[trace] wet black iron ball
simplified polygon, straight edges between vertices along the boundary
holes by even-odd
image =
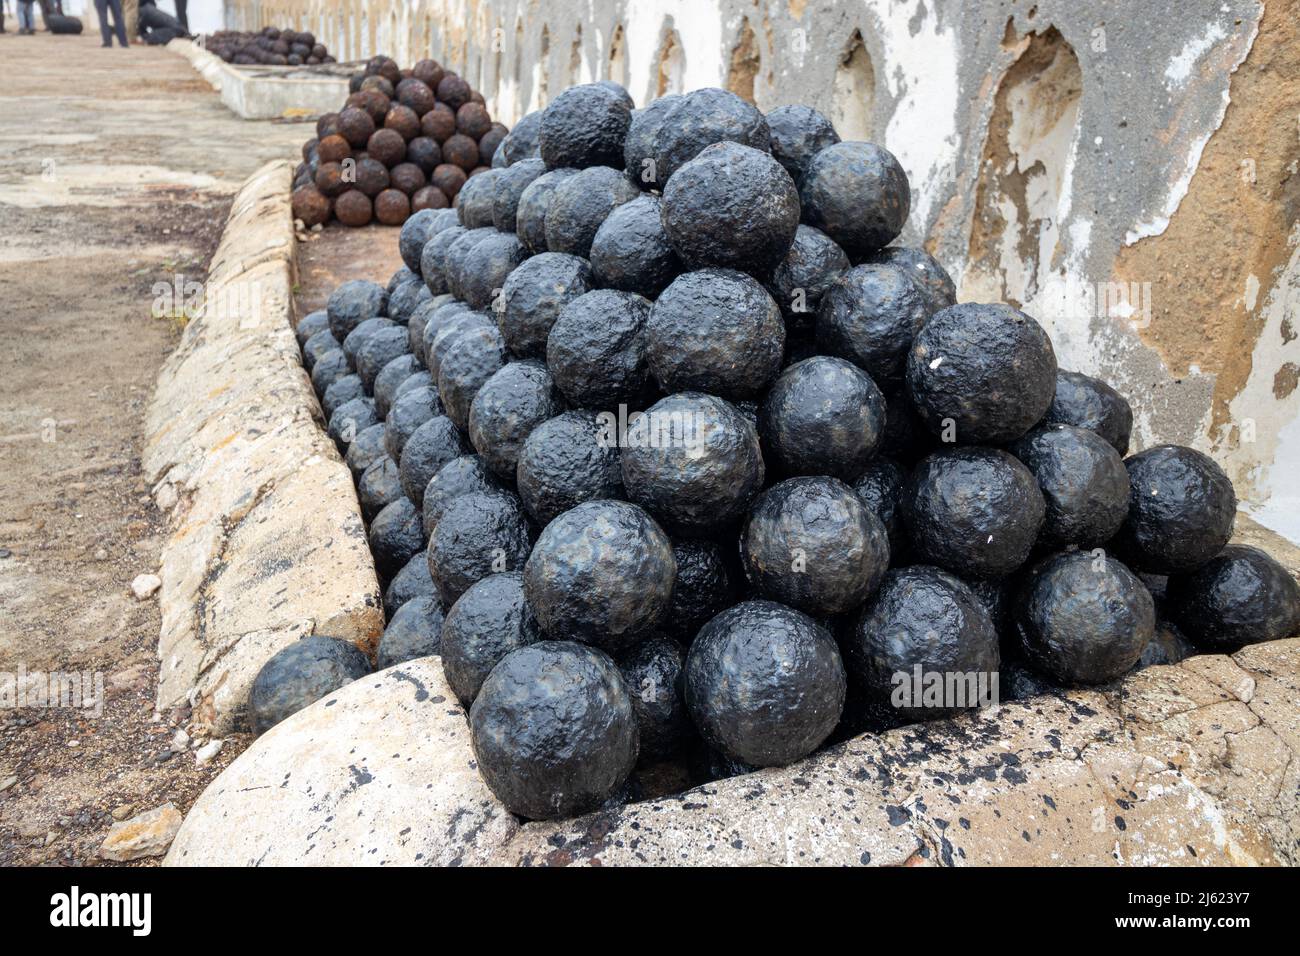
[[[415,554],[391,580],[384,592],[383,599],[384,614],[390,619],[403,604],[421,595],[432,595],[436,597],[436,591],[429,573],[426,551],[422,550]]]
[[[496,326],[489,322],[481,326],[467,329],[454,340],[440,361],[437,375],[438,391],[447,415],[462,429],[467,428],[471,404],[480,387],[508,361],[509,355],[505,342]]]
[[[522,445],[534,428],[558,414],[563,409],[563,403],[545,364],[535,359],[508,363],[486,381],[476,394],[470,408],[468,432],[474,448],[498,475],[508,480],[514,477]]]
[[[1114,680],[1134,667],[1153,636],[1155,620],[1153,599],[1141,582],[1125,565],[1101,552],[1077,551],[1058,554],[1033,568],[1014,602],[1014,622],[1024,656],[1033,667],[1065,685],[1095,685]]]
[[[363,471],[357,481],[357,492],[362,515],[365,521],[370,522],[386,506],[402,497],[398,465],[385,451]]]
[[[842,272],[850,268],[849,260],[841,248],[823,233],[809,226],[799,225],[794,241],[786,255],[775,268],[766,282],[766,287],[780,308],[786,320],[788,332],[806,335],[812,332],[821,301],[825,293]]]
[[[464,706],[469,708],[493,668],[512,650],[541,641],[544,636],[524,597],[522,574],[518,572],[504,572],[483,578],[463,593],[448,612],[442,628],[441,650],[443,670],[450,687]]]
[[[465,454],[444,464],[426,484],[422,497],[422,510],[423,526],[426,537],[432,537],[432,532],[450,501],[459,496],[475,492],[508,490],[508,485],[494,475],[480,456],[472,454]]]
[[[889,565],[889,549],[886,528],[851,489],[838,479],[827,477],[802,477],[786,480],[767,489],[755,500],[741,536],[741,551],[746,577],[759,595],[820,617],[843,613],[859,605],[873,593]]]
[[[669,612],[660,628],[666,633],[688,645],[706,622],[735,602],[738,590],[731,568],[718,541],[704,538],[683,538],[673,541],[673,552],[677,567],[677,576]]]
[[[385,423],[385,448],[394,461],[399,461],[406,443],[418,428],[430,419],[444,413],[437,389],[433,386],[422,386],[409,391],[396,400],[389,410]]]
[[[684,696],[692,719],[706,742],[732,759],[757,767],[783,766],[810,754],[831,734],[842,714],[846,687],[845,671],[833,636],[813,620],[799,611],[768,601],[745,601],[717,615],[700,630],[687,655]]]
[[[594,83],[571,87],[558,95],[542,113],[538,142],[541,158],[548,168],[583,168],[595,166],[622,166],[624,142],[631,120],[631,110],[626,99],[608,87]]]
[[[422,370],[421,360],[415,354],[407,353],[392,360],[381,370],[374,383],[373,392],[377,411],[381,418],[388,415],[398,387],[409,378]],[[361,376],[355,376],[359,384]]]
[[[921,559],[955,573],[982,578],[998,578],[1015,570],[1027,559],[1039,533],[1047,506],[1032,472],[1010,454],[996,449],[959,447],[939,450],[918,463],[903,494],[903,516],[912,544]]]
[[[861,474],[875,454],[883,435],[886,419],[885,400],[871,377],[849,362],[835,357],[815,356],[789,367],[778,377],[760,408],[759,431],[767,464],[782,475],[830,475],[849,482]]]
[[[543,527],[563,513],[586,501],[601,499],[620,499],[625,497],[619,451],[616,443],[602,440],[602,430],[595,413],[589,410],[573,410],[556,416],[534,428],[521,447],[516,472],[518,492],[528,513],[539,526]]]
[[[424,543],[420,511],[407,497],[400,497],[385,506],[370,523],[368,537],[377,572],[383,581],[388,581],[398,573],[416,553],[423,549]]]
[[[552,191],[544,216],[544,228],[546,247],[549,251],[562,252],[584,257],[589,255],[593,239],[608,215],[617,207],[636,198],[640,193],[621,171],[607,166],[593,166],[581,170],[561,181]]]
[[[323,353],[315,360],[311,372],[312,389],[321,397],[334,382],[351,374],[351,370],[346,355],[340,347]]]
[[[460,312],[449,312],[440,317],[430,319],[425,331],[424,342],[425,362],[435,382],[440,371],[443,358],[463,333],[475,330],[493,328],[495,323],[486,313],[465,310]]]
[[[314,372],[315,365],[320,358],[332,351],[341,350],[341,342],[337,340],[329,329],[321,329],[310,336],[302,346],[304,366],[309,373]]]
[[[1043,420],[1044,424],[1065,424],[1088,429],[1097,433],[1113,446],[1121,456],[1127,454],[1133,419],[1132,409],[1126,399],[1105,381],[1076,372],[1058,369],[1053,399]]]
[[[998,636],[983,603],[960,579],[928,564],[891,569],[844,639],[843,646],[853,697],[860,697],[865,709],[907,720],[932,719],[997,701],[1000,661]]]
[[[389,362],[403,354],[410,353],[409,332],[401,325],[391,325],[377,330],[362,343],[356,354],[356,370],[366,388],[372,390],[378,374]]]
[[[1193,570],[1219,553],[1231,537],[1237,502],[1232,482],[1214,460],[1198,451],[1182,446],[1161,444],[1125,459],[1130,481],[1128,514],[1114,544],[1127,563],[1136,570],[1164,574]]]
[[[601,225],[593,240],[590,253],[591,268],[597,283],[602,287],[634,292],[649,297],[656,296],[683,270],[662,223],[659,196],[644,195],[614,209]]]
[[[483,174],[469,178],[459,192],[456,199],[456,206],[462,226],[470,230],[493,226],[497,179],[503,175],[502,170],[490,170]]]
[[[515,230],[527,250],[534,255],[547,252],[545,227],[546,215],[553,193],[560,184],[578,172],[574,169],[557,169],[545,173],[530,183],[521,195],[516,207]]]
[[[262,666],[253,682],[249,698],[249,711],[254,732],[260,735],[298,711],[370,672],[370,666],[365,654],[350,642],[332,637],[312,635],[291,643],[275,654]]]
[[[355,369],[358,352],[380,329],[394,327],[397,323],[385,317],[375,317],[364,320],[353,329],[343,341],[342,348],[350,363]]]
[[[1018,439],[1042,418],[1052,401],[1056,386],[1057,364],[1053,347],[1045,331],[1035,320],[1011,306],[967,303],[953,306],[933,315],[917,334],[907,358],[906,370],[908,394],[931,433],[963,444],[1004,443]]]
[[[1067,425],[1050,425],[1033,429],[1011,446],[1011,451],[1034,474],[1046,504],[1045,518],[1039,534],[1039,545],[1054,550],[1072,544],[1085,548],[1106,543],[1119,529],[1127,516],[1129,496],[1129,477],[1119,453],[1097,433]]]
[[[346,453],[347,447],[358,433],[380,421],[372,398],[359,397],[344,403],[330,416],[327,432],[341,453]]]
[[[567,641],[543,641],[512,651],[492,670],[469,711],[472,744],[480,772],[488,786],[511,812],[533,820],[567,817],[596,809],[623,786],[635,766],[638,753],[637,722],[623,677],[608,656],[595,649]]]
[[[888,534],[892,558],[897,558],[904,548],[907,537],[901,514],[901,504],[909,473],[900,463],[891,458],[877,456],[851,485],[854,491],[868,508],[880,519]]]
[[[763,151],[770,149],[770,130],[766,120],[758,109],[735,94],[718,88],[703,88],[683,95],[659,122],[654,141],[655,177],[659,183],[666,184],[677,171],[706,148],[716,143],[733,142]]]
[[[403,261],[409,269],[419,272],[420,258],[425,244],[431,236],[431,232],[437,213],[433,210],[423,210],[413,214],[402,226],[399,235],[399,252]]]
[[[759,282],[744,273],[728,269],[707,269],[684,274],[672,282],[654,303],[646,327],[646,348],[650,369],[665,392],[700,391],[733,400],[755,398],[762,394],[779,372],[785,344],[785,329],[780,310]]]
[[[808,164],[799,187],[804,221],[828,234],[855,260],[886,246],[901,232],[910,210],[910,188],[907,176],[896,158],[888,150],[870,143],[843,142],[830,145],[816,153]]]
[[[616,661],[625,681],[638,725],[640,745],[640,759],[645,762],[663,759],[678,753],[693,735],[693,728],[684,701],[684,675],[685,653],[679,643],[661,634],[654,634],[629,651],[619,656]]]
[[[490,574],[521,570],[532,548],[527,520],[516,495],[506,491],[484,491],[459,495],[448,501],[430,535],[427,549],[431,575],[445,606],[450,606],[473,584]]]
[[[543,252],[526,260],[511,272],[502,286],[502,310],[496,314],[497,322],[507,345],[516,356],[542,358],[546,356],[547,336],[564,306],[593,289],[590,264],[583,258],[562,253]]]
[[[321,397],[321,407],[328,420],[340,406],[355,399],[366,397],[364,386],[359,376],[354,374],[345,376],[332,382]],[[382,416],[382,412],[376,402],[376,409]]]
[[[662,195],[661,217],[665,233],[682,262],[691,270],[710,267],[733,268],[764,276],[784,258],[794,241],[800,214],[798,190],[786,170],[768,153],[729,141],[707,147],[683,166],[668,180]]]
[[[540,535],[524,569],[525,594],[544,630],[551,636],[567,636],[615,654],[631,647],[663,619],[671,599],[676,566],[669,538],[644,510],[628,502],[608,500],[586,501],[550,522]]]
[[[624,141],[623,160],[627,175],[644,190],[660,190],[667,177],[659,177],[654,159],[656,138],[665,117],[675,108],[682,98],[681,94],[668,94],[654,100],[641,109],[633,110],[628,131]]]
[[[462,298],[474,309],[485,310],[492,306],[512,271],[529,256],[517,236],[511,233],[497,233],[476,244],[465,257],[461,285]]]
[[[905,359],[915,337],[929,316],[925,300],[914,282],[897,267],[885,265],[860,265],[841,273],[833,279],[821,297],[815,321],[816,342],[822,352],[843,358],[863,368],[879,385],[889,385],[901,379]]]
[[[897,246],[890,246],[872,253],[865,258],[864,263],[893,265],[900,268],[914,281],[925,298],[928,312],[932,314],[956,303],[956,288],[953,280],[938,260],[921,249]]]
[[[418,596],[403,604],[391,617],[381,637],[377,650],[377,667],[382,669],[420,658],[439,654],[441,646],[440,637],[444,619],[442,607],[434,596],[427,595]]]
[[[498,231],[514,234],[516,230],[518,205],[525,190],[537,179],[547,171],[542,159],[525,159],[509,167],[499,174],[493,202],[493,224]]]
[[[399,461],[399,478],[405,496],[410,499],[417,508],[422,508],[424,492],[430,480],[447,463],[468,453],[471,449],[460,431],[448,417],[439,414],[431,417],[416,428],[402,449]]]
[[[636,408],[651,390],[646,329],[651,310],[650,302],[638,294],[599,288],[567,302],[552,325],[547,338],[545,355],[558,387],[571,404],[617,413],[620,403]]]
[[[840,138],[829,119],[813,108],[803,105],[787,105],[769,111],[766,116],[770,131],[770,147],[772,154],[788,172],[796,183],[800,181],[813,158],[823,149],[840,142]]]
[[[1192,572],[1170,576],[1167,603],[1168,614],[1199,649],[1211,652],[1230,652],[1242,646],[1292,636],[1300,626],[1300,587],[1286,568],[1258,548],[1241,545],[1228,545],[1220,553]]]
[[[764,483],[765,469],[756,428],[729,403],[721,399],[695,391],[667,396],[629,423],[626,435],[617,436],[621,450],[623,482],[630,499],[644,507],[674,533],[686,536],[706,534],[739,520]]]

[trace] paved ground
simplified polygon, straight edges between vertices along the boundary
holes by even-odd
[[[115,810],[146,810],[172,800],[183,812],[214,773],[239,751],[241,741],[230,741],[214,764],[200,772],[187,752],[160,761],[183,714],[153,715],[158,614],[153,600],[137,601],[129,591],[132,578],[157,569],[161,524],[139,470],[142,417],[159,365],[178,335],[173,320],[154,317],[155,283],[200,280],[225,220],[230,196],[246,176],[268,159],[294,155],[310,129],[302,125],[242,122],[231,114],[183,58],[152,47],[100,50],[97,37],[20,37],[0,34],[4,81],[0,91],[0,526],[0,863],[90,863]],[[104,702],[101,717],[75,708],[14,708],[2,695],[18,671],[90,672],[85,688]]]

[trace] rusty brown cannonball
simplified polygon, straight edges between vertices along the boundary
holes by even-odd
[[[412,77],[403,80],[398,84],[396,94],[398,101],[412,109],[418,115],[422,116],[434,107],[437,101],[433,90],[421,80]]]
[[[347,139],[339,134],[333,134],[322,139],[317,147],[319,159],[321,163],[339,162],[352,156],[352,149]]]
[[[334,212],[339,221],[350,227],[362,227],[371,221],[373,211],[371,199],[363,193],[356,189],[345,192],[334,203]]]
[[[411,75],[425,83],[431,90],[435,90],[445,74],[445,70],[436,60],[424,59],[415,63],[411,70]]]
[[[367,62],[365,69],[366,75],[378,75],[388,79],[390,83],[395,84],[401,80],[401,71],[399,65],[391,58],[384,55],[376,55]]]
[[[391,107],[385,117],[383,126],[399,133],[408,142],[420,135],[421,129],[419,118],[414,110],[407,106],[397,103]]]
[[[364,147],[376,128],[374,120],[366,110],[355,107],[348,107],[339,114],[339,131],[352,147],[357,148]]]
[[[319,137],[313,137],[304,143],[301,150],[302,158],[304,162],[310,162],[312,152],[318,149],[320,140]]]
[[[456,110],[470,100],[472,91],[468,83],[456,73],[446,73],[437,86],[437,99],[449,106],[452,110]]]
[[[358,92],[376,90],[391,99],[394,94],[394,86],[387,78],[377,75],[373,75],[364,78],[361,84]]]
[[[448,198],[453,200],[467,179],[467,173],[459,167],[449,163],[444,163],[435,167],[431,176],[431,183],[440,189]]]
[[[378,90],[364,90],[357,95],[361,100],[363,109],[367,111],[377,126],[381,126],[387,113],[391,107],[393,101]]]
[[[309,227],[326,222],[329,218],[332,210],[331,201],[313,185],[308,184],[299,187],[292,192],[291,201],[293,216]]]
[[[488,131],[479,139],[480,164],[490,166],[497,149],[508,133],[508,129],[505,125],[494,121]]]
[[[485,98],[479,91],[471,89],[470,96],[470,102],[476,103],[481,105],[485,105]]]
[[[388,169],[384,164],[373,158],[367,157],[356,161],[356,178],[355,187],[367,196],[372,198],[388,187],[390,183],[390,178]]]
[[[316,125],[316,131],[318,139],[339,132],[339,113],[334,112],[324,114],[318,118]]]
[[[426,209],[441,209],[448,208],[450,203],[446,195],[437,186],[429,185],[416,191],[412,198],[411,205],[412,212],[417,212]]]
[[[371,135],[367,144],[367,151],[370,157],[390,168],[400,163],[405,159],[406,151],[406,143],[401,134],[391,129],[384,128],[377,130]]]
[[[407,160],[419,166],[426,175],[431,174],[434,168],[442,163],[441,149],[435,140],[427,137],[418,136],[407,143]]]
[[[421,117],[421,126],[423,134],[439,143],[443,143],[456,132],[456,114],[446,104],[438,103],[435,107]]]
[[[404,162],[390,168],[390,187],[397,189],[410,196],[427,184],[427,180],[424,173],[419,166],[409,162]]]
[[[474,169],[479,163],[479,154],[478,143],[473,139],[463,134],[457,133],[446,140],[442,145],[442,155],[445,162],[453,163],[468,172]]]
[[[457,111],[457,131],[477,141],[491,129],[492,121],[486,107],[477,103],[471,102],[463,105]]]
[[[410,215],[410,203],[407,194],[398,189],[392,188],[382,191],[374,202],[375,218],[384,225],[397,226],[403,224]]]
[[[325,196],[335,198],[348,189],[351,184],[344,179],[342,165],[337,162],[319,164],[314,177],[316,188]]]

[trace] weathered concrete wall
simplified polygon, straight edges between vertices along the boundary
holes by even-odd
[[[161,509],[169,513],[169,534],[162,555],[159,709],[192,704],[195,722],[218,733],[245,728],[248,691],[257,672],[269,657],[291,642],[314,632],[351,640],[372,652],[383,627],[380,592],[350,474],[327,435],[291,326],[294,244],[289,198],[292,163],[278,160],[265,166],[242,186],[209,270],[201,314],[188,323],[181,341],[162,369],[147,419],[143,467]]]
[[[1137,405],[1136,442],[1189,441],[1227,465],[1245,502],[1260,520],[1300,541],[1300,500],[1291,477],[1300,466],[1300,346],[1294,325],[1300,283],[1296,103],[1300,98],[1300,32],[1293,3],[1282,0],[1156,0],[1125,7],[1094,0],[858,0],[850,2],[695,0],[229,0],[231,25],[291,24],[313,28],[343,59],[385,51],[405,63],[429,54],[461,72],[483,91],[494,113],[509,123],[572,83],[610,77],[626,84],[640,103],[665,92],[723,84],[766,108],[802,100],[829,112],[845,137],[880,141],[899,156],[915,187],[908,241],[924,240],[958,278],[963,298],[1018,303],[1048,324],[1064,365],[1108,377]]]

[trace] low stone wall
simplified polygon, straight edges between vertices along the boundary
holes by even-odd
[[[237,115],[245,119],[265,119],[310,117],[337,110],[349,94],[346,74],[335,75],[315,68],[285,68],[275,67],[235,68],[190,40],[177,39],[169,42],[168,49],[186,58],[220,95],[224,104]]]
[[[281,160],[264,166],[239,190],[204,288],[202,313],[188,322],[180,343],[162,370],[147,418],[143,466],[160,508],[169,512],[169,536],[162,555],[159,708],[193,705],[195,719],[216,733],[243,728],[249,687],[260,666],[284,645],[310,634],[338,635],[372,651],[383,628],[380,592],[349,471],[324,432],[321,412],[302,364],[291,321],[295,245],[289,199],[292,165]]]

